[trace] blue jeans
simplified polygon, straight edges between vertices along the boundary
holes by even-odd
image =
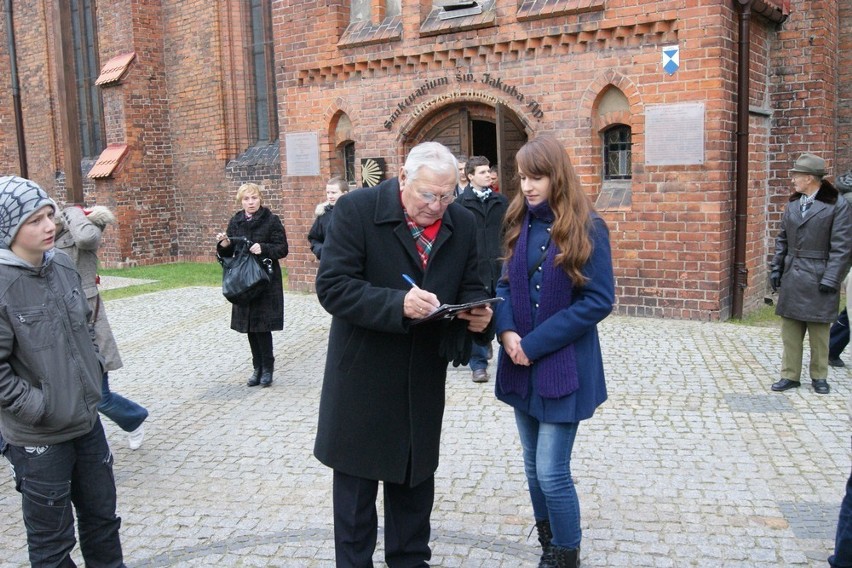
[[[842,502],[836,532],[836,536],[834,554],[828,558],[829,565],[833,568],[852,568],[852,473],[846,482],[846,492]]]
[[[7,446],[5,454],[13,467],[17,490],[22,494],[22,511],[26,530],[30,563],[35,567],[75,567],[70,554],[75,545],[74,514],[76,509],[81,552],[87,566],[103,568],[124,566],[119,534],[120,518],[116,516],[116,492],[113,474],[113,457],[108,446],[100,420],[96,420],[94,427],[89,433],[69,441],[49,446],[31,447]]]
[[[524,465],[535,518],[536,521],[549,520],[553,534],[552,544],[571,549],[579,548],[582,536],[579,503],[570,468],[571,454],[579,423],[549,423],[541,422],[516,408],[515,415],[523,451]]]
[[[132,401],[110,391],[108,379],[108,373],[104,373],[102,380],[102,399],[98,406],[99,412],[106,416],[126,432],[131,432],[140,426],[148,416],[148,411],[140,405]]]
[[[488,366],[488,357],[489,345],[481,345],[474,341],[472,344],[471,355],[469,363],[470,368],[472,371],[480,369],[486,369]]]

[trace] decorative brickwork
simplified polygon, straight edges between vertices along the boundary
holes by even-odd
[[[620,314],[715,320],[730,316],[734,250],[739,2],[663,0],[485,0],[482,13],[441,20],[431,2],[401,1],[401,14],[385,17],[383,0],[370,2],[372,21],[350,24],[349,0],[285,0],[271,3],[280,139],[297,132],[317,133],[320,176],[289,176],[283,144],[254,141],[247,107],[252,100],[245,5],[242,0],[98,0],[99,61],[132,51],[138,55],[120,82],[102,91],[107,144],[127,144],[129,151],[113,178],[85,181],[86,204],[105,204],[116,211],[119,223],[106,233],[105,263],[113,265],[213,258],[213,236],[235,211],[234,191],[245,180],[264,184],[267,203],[283,219],[292,248],[286,264],[291,289],[311,291],[317,264],[304,239],[328,178],[344,169],[342,146],[354,143],[354,161],[381,157],[395,176],[408,148],[427,137],[439,137],[459,153],[498,152],[496,140],[484,140],[482,132],[499,132],[503,151],[543,132],[562,139],[589,195],[598,202],[611,230]],[[831,175],[852,169],[852,0],[753,0],[750,20],[749,189],[747,208],[745,312],[762,305],[768,260],[782,207],[791,190],[787,169],[797,155],[808,150],[826,157]],[[66,201],[59,119],[50,2],[22,0],[12,3],[29,175],[62,203]],[[704,104],[703,164],[657,166],[646,164],[646,108],[688,103]],[[614,123],[631,128],[631,180],[603,183],[601,132]],[[0,172],[17,173],[18,155],[10,82],[0,80]],[[0,78],[11,73],[4,14],[0,14]],[[662,71],[662,47],[678,46],[681,66],[672,76]],[[627,101],[616,110],[601,111],[598,105],[607,89],[618,89]],[[512,153],[501,159],[502,191],[514,194]],[[94,163],[87,161],[80,165],[84,176]]]

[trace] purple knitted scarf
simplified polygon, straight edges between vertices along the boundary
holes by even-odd
[[[500,358],[498,369],[498,384],[503,392],[517,394],[523,398],[527,397],[532,370],[536,370],[537,391],[542,398],[553,399],[570,395],[578,389],[579,385],[574,345],[569,345],[536,360],[531,367],[515,365],[506,353]],[[512,300],[512,311],[517,333],[523,338],[534,329],[529,290],[527,228],[530,222],[530,210],[528,210],[508,267],[508,274]],[[559,311],[571,305],[573,284],[563,269],[554,265],[557,246],[550,242],[542,267],[542,280],[539,306],[535,324],[541,323]],[[552,214],[547,206],[545,211],[532,211],[538,217]]]

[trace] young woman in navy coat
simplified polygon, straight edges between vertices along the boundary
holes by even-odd
[[[507,213],[505,243],[507,261],[496,294],[506,300],[497,306],[495,316],[496,332],[502,346],[498,362],[496,397],[514,407],[521,441],[528,484],[543,553],[540,567],[578,567],[581,536],[579,504],[570,469],[571,451],[580,421],[590,418],[607,396],[601,352],[596,325],[611,312],[614,302],[614,283],[608,230],[581,187],[563,146],[552,136],[539,136],[524,145],[517,155],[521,191],[515,197]]]

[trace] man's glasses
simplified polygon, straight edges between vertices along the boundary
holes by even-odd
[[[417,194],[422,201],[427,204],[432,204],[438,201],[442,205],[448,205],[452,203],[456,198],[453,192],[445,194],[440,195],[440,197],[436,194],[428,192],[424,192],[416,191]]]

